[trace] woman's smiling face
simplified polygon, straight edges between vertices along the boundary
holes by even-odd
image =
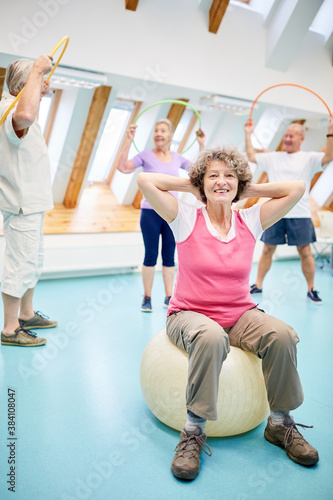
[[[155,126],[153,137],[154,141],[156,147],[165,147],[169,148],[170,144],[172,140],[172,135],[169,127],[168,124],[164,123],[160,123]]]
[[[234,170],[229,168],[223,161],[213,160],[207,168],[204,177],[204,191],[208,202],[216,203],[231,204],[237,193],[238,187],[238,179]]]

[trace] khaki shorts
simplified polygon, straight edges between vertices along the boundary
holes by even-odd
[[[3,274],[1,282],[1,291],[4,293],[14,297],[21,298],[27,290],[35,287],[37,283],[41,273],[44,255],[43,238],[43,230],[44,212],[41,212],[27,215],[21,214],[13,214],[8,212],[2,211],[4,236],[6,242],[4,258],[4,265]]]

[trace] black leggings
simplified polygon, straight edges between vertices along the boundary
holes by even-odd
[[[162,249],[161,253],[162,257],[162,265],[166,267],[173,267],[174,265],[175,242],[173,234],[167,222],[163,219],[152,209],[142,209],[141,212],[140,225],[143,237],[145,249],[145,255],[143,264],[148,267],[155,266],[157,261],[160,235],[162,236]]]

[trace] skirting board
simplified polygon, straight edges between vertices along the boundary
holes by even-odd
[[[111,274],[129,272],[140,272],[144,256],[144,248],[141,232],[126,233],[71,234],[57,235],[48,235],[44,236],[45,246],[45,254],[44,265],[41,279],[52,279]],[[274,255],[274,259],[295,259],[299,258],[296,248],[285,245],[278,247]],[[262,251],[263,243],[258,241],[255,248],[253,263],[258,263]],[[0,236],[0,259],[3,263],[3,257],[5,245],[4,237]],[[160,270],[162,266],[160,255],[155,270]]]

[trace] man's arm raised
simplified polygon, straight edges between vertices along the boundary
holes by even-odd
[[[247,156],[248,160],[251,162],[256,163],[255,152],[255,151],[252,145],[251,136],[253,132],[254,128],[254,125],[251,119],[248,119],[244,125],[245,141],[245,149]]]

